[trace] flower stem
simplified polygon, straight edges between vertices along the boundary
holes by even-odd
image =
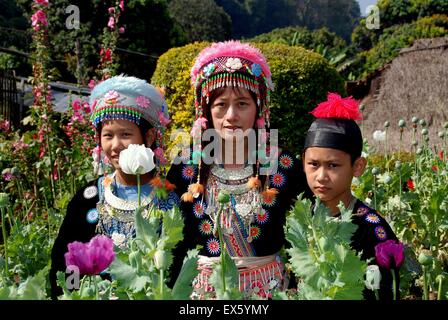
[[[8,265],[8,254],[7,245],[6,226],[5,219],[4,208],[1,208],[0,211],[1,211],[2,227],[3,243],[5,254],[5,268],[6,274],[8,277],[9,272]]]
[[[374,174],[373,181],[373,191],[374,209],[376,209],[376,177]]]
[[[392,275],[393,281],[393,300],[397,300],[397,289],[396,278],[395,269],[390,269]]]
[[[137,179],[138,201],[138,207],[142,206],[141,205],[141,189],[140,174],[137,174]]]
[[[220,256],[221,260],[221,277],[224,293],[226,290],[225,271],[225,262],[224,255],[225,245],[223,241],[222,231],[221,229],[220,220],[224,205],[222,203],[219,211],[218,216],[216,220],[218,232],[219,240],[221,248]]]
[[[98,280],[96,275],[94,276],[95,290],[95,298],[96,300],[100,300],[99,293],[98,284]]]
[[[440,277],[439,280],[438,287],[437,300],[442,300],[442,289],[443,277]]]
[[[424,266],[422,266],[423,270],[423,275],[424,285],[423,290],[424,288],[423,299],[425,300],[429,300],[428,287],[427,274],[426,267]]]
[[[162,267],[159,271],[160,275],[160,295],[161,299],[163,299],[164,291],[163,289],[164,285],[164,271]]]

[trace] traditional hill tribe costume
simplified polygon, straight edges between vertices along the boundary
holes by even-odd
[[[342,98],[338,95],[333,93],[329,93],[328,100],[318,105],[311,113],[317,118],[311,125],[306,136],[304,149],[311,147],[329,148],[343,151],[347,153],[354,159],[360,157],[362,153],[363,141],[361,131],[355,120],[359,120],[362,118],[356,101],[350,97],[348,98]],[[398,240],[388,223],[375,209],[369,207],[364,203],[352,195],[351,201],[347,209],[353,212],[352,222],[358,226],[351,240],[351,246],[358,253],[362,252],[361,257],[364,260],[372,259],[368,264],[378,264],[375,259],[375,246],[378,244],[387,240]],[[379,299],[393,299],[392,278],[390,271],[380,267],[382,277],[380,285],[379,294]],[[375,299],[375,292],[366,288],[363,293],[366,299]],[[397,278],[398,280],[398,270],[396,270]]]
[[[278,253],[285,244],[283,225],[285,221],[285,215],[300,192],[304,191],[306,187],[305,176],[296,157],[284,150],[279,150],[274,159],[278,166],[271,174],[262,176],[258,159],[240,169],[229,169],[220,164],[206,165],[203,161],[201,151],[207,146],[198,138],[203,129],[211,128],[210,98],[214,90],[228,87],[243,88],[252,93],[259,115],[252,128],[269,129],[269,95],[273,88],[270,69],[262,53],[252,46],[235,41],[229,41],[214,44],[201,51],[190,73],[195,90],[196,119],[192,131],[194,143],[193,159],[200,159],[194,164],[181,157],[183,164],[173,165],[168,174],[168,179],[177,185],[176,192],[182,197],[181,208],[185,219],[184,240],[176,247],[173,271],[173,281],[179,271],[186,251],[201,245],[198,267],[200,274],[194,281],[194,289],[193,298],[207,298],[214,289],[209,282],[213,263],[217,261],[222,248],[217,232],[217,224],[220,223],[227,251],[237,265],[239,272],[239,289],[249,295],[253,293],[268,298],[274,288],[284,288],[286,284],[284,263]],[[230,201],[218,221],[218,194],[221,190],[230,194]],[[270,138],[262,135],[258,142],[265,142]]]
[[[93,90],[90,97],[90,103],[93,109],[91,120],[95,128],[98,145],[94,152],[94,170],[101,175],[104,168],[104,153],[99,145],[101,128],[102,123],[109,120],[129,120],[140,127],[144,125],[155,132],[156,139],[152,147],[156,156],[156,173],[152,173],[153,179],[147,184],[141,185],[141,205],[148,207],[153,206],[159,209],[167,210],[180,203],[179,197],[172,190],[173,185],[165,181],[166,186],[161,186],[169,191],[166,198],[158,198],[155,194],[156,188],[160,188],[162,180],[158,177],[161,169],[167,162],[163,155],[163,133],[169,117],[166,103],[163,97],[157,89],[143,80],[132,77],[115,76],[97,85]],[[50,273],[50,279],[52,291],[52,297],[55,298],[63,292],[56,284],[56,271],[66,271],[64,255],[68,250],[67,244],[74,241],[87,242],[97,234],[104,234],[112,238],[117,246],[125,246],[130,237],[135,236],[134,212],[138,205],[137,186],[128,186],[118,183],[113,172],[89,183],[78,191],[68,205],[67,212],[52,250],[52,263]]]

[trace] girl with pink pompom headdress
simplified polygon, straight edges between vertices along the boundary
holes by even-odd
[[[203,299],[215,293],[209,279],[212,269],[222,251],[226,251],[238,267],[240,290],[248,295],[254,294],[264,298],[271,297],[274,289],[284,289],[288,282],[284,263],[278,254],[286,242],[283,229],[286,213],[306,183],[299,162],[289,151],[276,149],[274,131],[270,126],[269,99],[274,88],[268,63],[261,51],[252,45],[234,40],[211,44],[199,53],[191,70],[191,80],[195,96],[195,120],[191,132],[193,143],[192,157],[183,156],[180,164],[172,164],[167,178],[177,185],[175,192],[181,197],[181,209],[185,224],[183,232],[184,238],[175,251],[172,272],[173,280],[180,269],[187,250],[200,246],[198,266],[200,273],[194,280],[194,289],[191,298]],[[245,159],[237,158],[238,152],[243,155]],[[208,140],[210,131],[216,133]]]

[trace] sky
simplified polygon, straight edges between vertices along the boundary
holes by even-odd
[[[365,16],[366,14],[366,8],[370,5],[372,5],[376,4],[377,0],[358,0],[360,6],[361,16]]]

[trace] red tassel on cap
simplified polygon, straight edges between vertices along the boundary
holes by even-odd
[[[346,98],[342,98],[339,94],[333,93],[328,93],[327,97],[327,101],[320,103],[314,110],[309,113],[313,114],[317,118],[337,118],[341,119],[362,120],[362,115],[359,110],[359,103],[351,96]]]

